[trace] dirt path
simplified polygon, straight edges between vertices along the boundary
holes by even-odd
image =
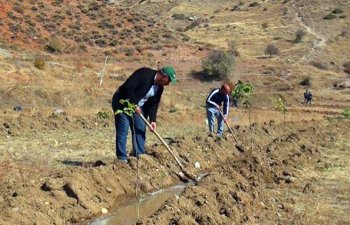
[[[292,5],[294,9],[298,12],[295,13],[295,21],[303,27],[305,28],[306,32],[315,36],[316,38],[313,42],[311,49],[299,59],[296,63],[299,63],[305,60],[306,59],[310,59],[317,49],[320,49],[326,46],[326,43],[328,39],[326,37],[314,30],[304,22],[304,17],[303,8],[301,7],[297,7],[294,2]]]

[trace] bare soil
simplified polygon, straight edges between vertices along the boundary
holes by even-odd
[[[237,151],[232,144],[230,135],[219,141],[206,136],[205,128],[194,126],[188,129],[187,134],[182,136],[171,136],[167,138],[171,147],[176,150],[188,169],[195,174],[210,172],[197,186],[188,187],[179,199],[172,199],[152,217],[143,219],[144,224],[234,224],[261,223],[265,224],[269,221],[285,221],[298,218],[304,224],[308,221],[317,221],[314,213],[304,213],[299,207],[311,207],[309,202],[321,194],[325,197],[318,204],[325,207],[329,204],[337,204],[339,210],[333,210],[341,216],[324,216],[323,221],[329,221],[335,218],[340,221],[349,221],[344,211],[349,209],[347,203],[348,181],[338,182],[346,177],[337,177],[337,190],[343,191],[337,195],[342,201],[331,201],[324,195],[331,194],[332,186],[327,180],[308,176],[305,171],[317,171],[321,174],[339,167],[344,169],[344,176],[349,168],[345,159],[335,164],[329,164],[328,159],[345,157],[349,138],[349,121],[332,119],[328,120],[288,122],[285,129],[273,121],[257,124],[253,128],[254,142],[251,150],[250,130],[244,126],[235,126],[235,132],[247,150],[237,156]],[[103,207],[111,211],[119,204],[124,204],[121,197],[135,195],[136,168],[136,159],[132,158],[128,164],[122,164],[113,160],[114,156],[113,123],[111,119],[98,123],[90,118],[83,122],[76,118],[71,118],[69,125],[65,125],[67,118],[62,115],[54,122],[45,118],[47,131],[43,131],[43,126],[34,133],[32,124],[21,125],[21,135],[1,136],[1,224],[68,224],[83,223],[101,214]],[[147,146],[148,155],[140,158],[141,191],[148,192],[181,182],[176,174],[180,171],[172,158],[162,146],[149,134],[150,139]],[[32,119],[22,114],[23,121]],[[200,170],[194,167],[196,162],[200,163]],[[310,184],[314,191],[305,191]],[[321,190],[317,189],[319,183]]]

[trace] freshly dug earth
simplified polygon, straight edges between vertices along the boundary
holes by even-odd
[[[284,128],[273,121],[253,125],[253,144],[250,139],[250,130],[245,127],[234,126],[235,132],[246,148],[245,152],[237,154],[229,134],[221,140],[207,137],[205,131],[200,132],[200,128],[193,128],[196,132],[185,136],[167,139],[172,149],[176,150],[189,171],[194,174],[209,173],[198,185],[187,187],[178,199],[171,199],[150,218],[143,218],[143,224],[220,224],[275,223],[288,215],[289,219],[295,212],[289,201],[274,197],[274,191],[300,189],[304,184],[300,179],[300,169],[321,160],[320,146],[324,146],[335,138],[349,139],[349,121],[334,119],[330,120],[291,122]],[[76,118],[67,119],[63,114],[59,117],[50,119],[38,116],[37,124],[17,123],[10,120],[2,121],[4,136],[1,146],[0,177],[1,192],[0,201],[0,224],[87,224],[89,220],[101,215],[103,207],[111,211],[125,202],[114,200],[129,196],[135,196],[136,166],[136,159],[132,158],[127,165],[114,161],[112,120],[97,124],[96,120],[87,118],[83,121]],[[141,188],[142,192],[148,192],[179,183],[179,168],[167,151],[158,143],[151,141],[147,148],[148,155],[142,156],[139,162]],[[49,121],[54,121],[57,128],[52,136],[36,131],[37,138],[31,138],[31,142],[54,142],[48,149],[37,148],[37,152],[26,152],[25,146],[21,149],[16,141],[27,135],[32,137],[33,127],[40,126],[40,130],[53,126]],[[60,150],[65,149],[64,143],[72,143],[79,152],[80,158],[72,151],[62,156]],[[99,139],[108,137],[112,134],[109,144],[99,147]],[[80,148],[87,145],[94,146],[92,153]],[[73,133],[80,142],[73,144]],[[196,162],[200,163],[200,170],[193,167]],[[83,160],[87,154],[90,161]],[[59,156],[60,160],[50,158]]]

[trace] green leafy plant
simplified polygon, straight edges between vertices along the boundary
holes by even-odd
[[[274,100],[274,105],[275,109],[283,113],[283,129],[285,132],[285,118],[286,114],[288,111],[286,101],[284,100],[280,97],[278,99]]]
[[[97,117],[100,119],[106,119],[110,118],[110,113],[106,111],[101,111],[97,113]]]
[[[125,99],[121,99],[119,102],[123,105],[125,105],[125,107],[121,110],[117,110],[115,113],[115,115],[122,113],[124,113],[129,116],[132,117],[133,113],[135,113],[137,106],[137,105],[130,102],[129,99],[123,100]]]
[[[348,109],[344,109],[343,113],[342,113],[345,119],[350,119],[350,108],[346,108]]]
[[[244,84],[243,82],[239,81],[232,92],[232,97],[245,100],[249,99],[253,92],[253,86],[249,83]]]
[[[252,105],[250,99],[253,93],[253,85],[249,83],[244,84],[243,82],[239,81],[236,85],[234,89],[231,94],[232,97],[237,99],[241,101],[244,106],[248,111],[249,125],[251,133],[251,149],[253,149],[253,133],[251,119],[251,109]]]

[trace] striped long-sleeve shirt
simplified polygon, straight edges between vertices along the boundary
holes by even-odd
[[[220,93],[220,89],[218,88],[213,90],[212,90],[206,100],[207,106],[208,107],[217,107],[214,105],[218,105],[221,107],[223,102],[223,113],[225,116],[228,115],[229,109],[229,97],[228,95],[224,95]]]

